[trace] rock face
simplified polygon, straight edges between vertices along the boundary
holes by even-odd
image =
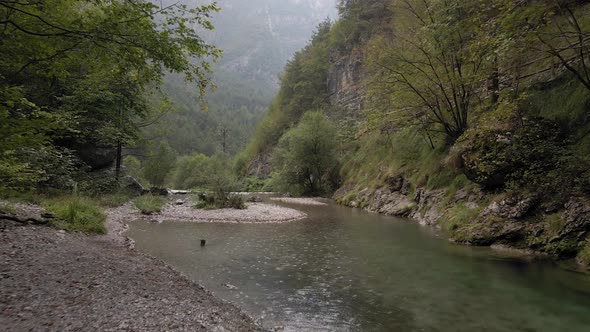
[[[513,195],[493,202],[482,212],[481,216],[486,216],[491,215],[508,219],[519,219],[523,217],[538,203],[538,199],[535,197],[530,197],[519,195]]]
[[[328,72],[327,82],[330,99],[330,105],[357,112],[361,110],[362,104],[362,98],[364,91],[361,84],[364,72],[364,68],[363,64],[364,58],[364,54],[359,47],[350,52],[343,55],[336,51],[330,52],[330,62],[331,66]]]

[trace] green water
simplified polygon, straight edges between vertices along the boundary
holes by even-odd
[[[286,331],[563,331],[590,331],[590,276],[563,269],[547,261],[507,258],[490,249],[453,246],[433,229],[400,219],[371,214],[330,204],[325,207],[297,207],[309,213],[307,220],[279,225],[154,223],[134,222],[128,235],[136,240],[138,249],[162,259],[221,297],[237,304],[256,317],[260,317],[266,327],[284,325]],[[200,247],[200,239],[208,240],[205,248]]]

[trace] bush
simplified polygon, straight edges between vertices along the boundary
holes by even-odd
[[[102,209],[91,200],[87,198],[79,197],[75,196],[53,200],[45,203],[47,211],[59,219],[51,223],[56,227],[71,232],[81,232],[89,234],[106,234],[106,228],[104,224],[106,217]]]
[[[223,192],[219,192],[214,194],[208,193],[202,193],[197,196],[197,202],[194,206],[194,208],[199,209],[203,209],[208,210],[228,208],[231,209],[238,209],[242,210],[248,208],[245,204],[243,196],[239,195],[229,195]]]
[[[135,207],[140,210],[142,214],[146,215],[150,215],[154,213],[158,213],[162,211],[163,207],[165,204],[165,199],[160,196],[156,196],[149,194],[147,195],[141,196],[135,199],[134,202]]]

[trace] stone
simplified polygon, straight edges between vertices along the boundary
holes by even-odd
[[[145,193],[146,191],[140,183],[134,178],[130,176],[124,176],[119,182],[119,184],[120,188],[125,190],[135,196],[139,196]]]
[[[175,205],[181,205],[185,204],[185,201],[181,199],[177,199],[175,202]]]
[[[484,216],[492,215],[503,218],[510,219],[520,219],[527,215],[538,203],[538,199],[536,197],[519,195],[511,195],[511,196],[494,201],[483,211],[481,215]]]
[[[562,213],[562,217],[565,222],[565,226],[559,231],[558,237],[562,239],[568,239],[578,241],[584,241],[590,232],[590,201],[586,198],[580,197],[576,197],[571,199],[565,205],[565,209]]]

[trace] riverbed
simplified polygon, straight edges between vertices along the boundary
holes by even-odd
[[[136,240],[136,248],[163,260],[219,296],[236,304],[260,319],[266,328],[281,325],[288,331],[314,330],[369,331],[586,331],[590,326],[590,276],[561,268],[549,260],[529,257],[508,257],[506,253],[486,248],[477,248],[452,245],[439,231],[403,219],[378,215],[335,205],[300,205],[281,202],[277,204],[301,210],[307,214],[306,219],[280,224],[244,224],[164,222],[159,224],[140,221],[132,223],[127,235]],[[205,248],[200,246],[201,238],[207,240]]]

